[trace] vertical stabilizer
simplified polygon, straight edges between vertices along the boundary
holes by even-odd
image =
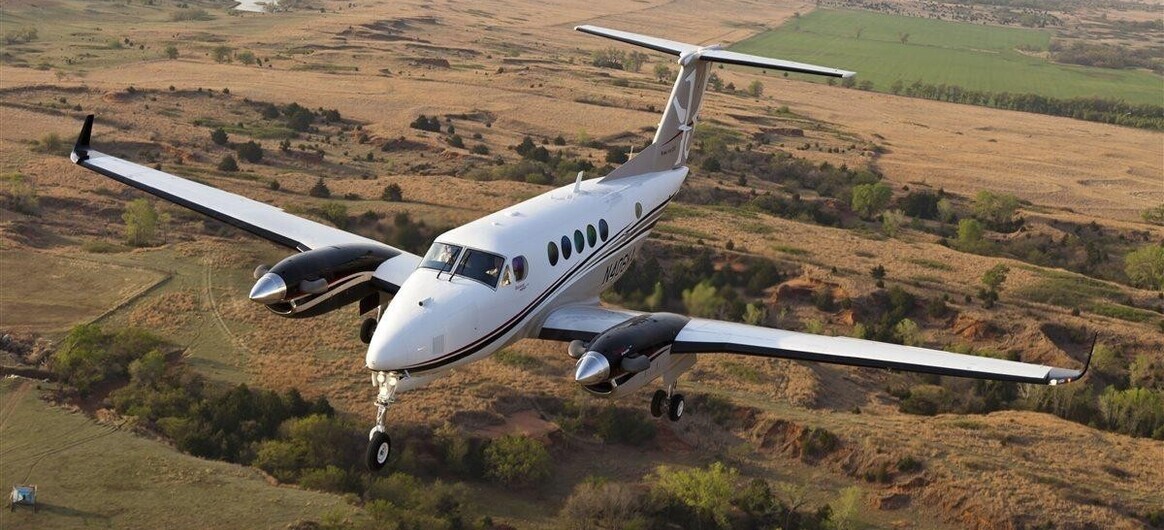
[[[577,26],[579,31],[609,38],[677,56],[680,70],[652,144],[629,161],[607,175],[604,179],[615,179],[678,168],[686,164],[695,125],[711,71],[710,63],[717,62],[836,77],[852,77],[853,72],[795,62],[779,60],[722,50],[718,45],[704,47],[594,26]]]

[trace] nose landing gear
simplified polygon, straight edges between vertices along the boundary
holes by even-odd
[[[373,372],[372,382],[379,389],[375,403],[377,409],[376,424],[369,433],[369,443],[366,453],[366,466],[373,472],[381,470],[387,462],[391,454],[391,440],[386,431],[385,422],[386,413],[389,407],[395,400],[395,395],[400,376],[397,372]]]

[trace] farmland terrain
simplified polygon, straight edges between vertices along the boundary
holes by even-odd
[[[1164,392],[1164,288],[1124,267],[1128,256],[1164,243],[1164,164],[1159,131],[878,93],[727,67],[706,99],[688,183],[644,250],[644,263],[604,299],[610,304],[713,315],[795,330],[869,337],[1070,367],[1080,366],[1098,330],[1103,358],[1083,382],[1057,389],[973,386],[970,382],[774,360],[707,355],[680,383],[692,406],[682,423],[656,422],[645,413],[652,389],[613,405],[587,395],[571,382],[572,363],[561,344],[528,340],[402,397],[388,417],[397,444],[391,481],[342,470],[288,475],[260,455],[244,455],[247,466],[193,458],[173,425],[132,407],[113,386],[138,383],[140,367],[84,394],[61,383],[11,379],[0,384],[0,478],[42,486],[43,511],[0,512],[2,526],[285,527],[295,522],[380,527],[425,502],[378,494],[413,480],[455,499],[465,525],[560,528],[590,490],[650,499],[627,511],[646,522],[661,483],[676,470],[734,469],[737,488],[757,478],[804,518],[828,505],[835,526],[928,528],[1141,527],[1164,520],[1164,431],[1124,425],[1100,396],[1143,390],[1148,407]],[[764,31],[799,22],[802,34],[838,15],[807,2],[594,2],[530,6],[511,0],[475,2],[298,2],[277,13],[238,13],[214,2],[89,2],[54,0],[0,5],[6,41],[0,54],[0,326],[5,370],[47,379],[80,325],[147,330],[160,337],[166,364],[205,380],[206,394],[239,386],[326,399],[358,443],[373,414],[354,307],[304,321],[280,319],[246,299],[255,265],[275,263],[289,252],[156,200],[156,231],[142,242],[126,234],[127,204],[145,195],[73,166],[66,157],[85,114],[95,113],[94,147],[371,236],[420,254],[439,232],[571,181],[579,169],[594,178],[649,141],[668,92],[674,61],[571,31],[576,24],[595,24],[697,43],[763,43],[763,54],[864,70],[877,86],[915,78],[896,49],[879,52],[887,63],[842,64],[792,54],[798,44]],[[513,488],[488,476],[455,470],[442,439],[497,441],[513,433],[539,441],[554,459],[551,475]],[[1144,69],[1097,76],[1055,65],[1036,81],[1051,96],[1101,96],[1117,85],[1126,99],[1160,104],[1160,77]],[[1010,61],[1014,76],[1031,65],[1011,51],[1033,33],[992,22],[955,46],[989,69]],[[910,45],[928,49],[955,32],[907,18]],[[866,213],[853,206],[857,186],[885,186],[895,202]],[[860,40],[901,46],[900,29],[868,27]],[[1015,207],[999,220],[978,210],[991,197],[1013,197]],[[1002,289],[987,290],[981,278],[999,263],[1009,268]],[[835,35],[810,46],[842,54],[852,39]],[[1083,5],[1079,20],[1132,13]],[[753,515],[738,502],[727,511],[737,526]],[[977,239],[961,232],[971,219],[986,226]],[[291,438],[302,419],[292,418],[277,435]],[[934,203],[913,213],[910,197]]]

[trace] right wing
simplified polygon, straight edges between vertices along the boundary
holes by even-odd
[[[301,251],[328,246],[355,243],[380,245],[400,254],[392,259],[411,263],[414,269],[420,258],[415,255],[349,232],[290,214],[277,207],[143,166],[93,150],[89,146],[94,116],[89,114],[70,158],[74,163],[173,203],[234,226],[280,245]]]

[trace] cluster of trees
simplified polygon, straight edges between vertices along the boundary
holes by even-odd
[[[595,169],[594,164],[584,159],[570,157],[561,150],[551,150],[546,147],[550,140],[543,140],[543,145],[537,145],[530,136],[525,136],[521,143],[513,147],[514,151],[522,157],[519,161],[507,163],[498,158],[499,163],[489,167],[478,167],[468,172],[468,177],[477,180],[513,180],[545,185],[572,180],[579,171],[590,171]]]
[[[437,116],[427,117],[421,113],[414,121],[410,123],[410,127],[416,129],[433,132],[441,132],[441,127],[440,121]]]
[[[605,49],[594,51],[591,58],[591,64],[597,67],[604,68],[609,68],[634,72],[639,72],[648,57],[645,53],[634,50],[627,52],[614,47],[610,47]]]
[[[37,40],[38,36],[38,30],[34,27],[28,27],[5,32],[3,37],[4,43],[9,45],[27,43]]]
[[[1129,363],[1117,348],[1101,343],[1096,346],[1089,375],[1086,379],[1063,387],[1053,387],[914,375],[903,375],[901,382],[890,384],[889,393],[901,399],[899,410],[908,413],[926,415],[946,413],[984,413],[1006,409],[1031,410],[1051,413],[1063,418],[1098,428],[1135,436],[1164,439],[1164,364],[1150,354],[1141,354]],[[951,348],[955,352],[1018,360],[1015,354],[982,349],[977,351],[965,346]],[[1077,338],[1083,343],[1090,338],[1081,332]]]
[[[646,480],[653,485],[645,492],[624,484],[597,478],[588,479],[577,485],[559,515],[559,520],[566,528],[654,528],[682,521],[685,528],[706,529],[750,528],[782,528],[788,530],[820,530],[832,528],[853,528],[860,522],[861,490],[855,487],[846,489],[831,503],[811,509],[806,501],[806,490],[787,486],[778,494],[772,491],[772,485],[764,479],[742,480],[738,471],[719,462],[714,462],[703,468],[674,468],[660,465]]]
[[[317,123],[333,124],[342,122],[342,116],[337,109],[325,109],[321,107],[313,111],[294,102],[281,107],[270,102],[252,102],[251,104],[257,107],[262,117],[268,120],[282,120],[286,127],[297,133],[313,131],[313,126]]]
[[[908,85],[898,79],[888,88],[891,93],[928,99],[1068,117],[1084,120],[1157,130],[1164,130],[1164,106],[1153,104],[1131,104],[1122,100],[1093,97],[1058,98],[1034,94],[1018,94],[1006,92],[991,92],[966,89],[957,85],[923,83],[920,79]]]
[[[1121,69],[1128,68],[1145,68],[1152,69],[1159,73],[1164,69],[1164,64],[1154,50],[1147,48],[1133,48],[1118,44],[1095,43],[1081,40],[1075,40],[1068,42],[1053,40],[1050,46],[1052,57],[1058,62],[1105,68]]]

